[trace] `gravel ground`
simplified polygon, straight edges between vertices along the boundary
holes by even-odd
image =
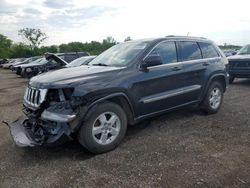
[[[83,150],[77,142],[71,142],[56,148],[29,148],[23,149],[15,146],[10,136],[8,127],[1,123],[0,128],[0,187],[60,187],[64,186],[71,187],[184,187],[250,187],[250,103],[249,99],[250,93],[250,80],[236,80],[235,84],[230,85],[225,95],[223,106],[218,114],[207,116],[193,108],[176,111],[144,122],[129,128],[125,139],[117,149],[108,153],[100,155],[93,155]],[[27,80],[21,78],[7,70],[0,70],[0,119],[11,122],[21,115],[22,99]]]

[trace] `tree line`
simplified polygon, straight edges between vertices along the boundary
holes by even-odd
[[[47,52],[55,53],[76,52],[82,52],[80,51],[88,52],[92,55],[98,55],[104,51],[117,43],[113,37],[108,37],[101,42],[97,41],[85,42],[86,43],[80,42],[72,42],[65,44],[46,46],[41,46],[41,44],[49,37],[39,29],[25,28],[18,31],[18,34],[23,38],[25,42],[15,43],[10,39],[4,35],[0,34],[0,59],[5,58],[9,58],[30,57],[35,56],[42,55]],[[125,40],[131,40],[129,36]]]

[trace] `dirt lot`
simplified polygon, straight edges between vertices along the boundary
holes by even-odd
[[[219,113],[215,115],[207,116],[192,108],[173,112],[129,128],[125,139],[117,149],[105,154],[94,156],[83,150],[77,142],[71,142],[57,148],[36,148],[22,149],[15,146],[11,139],[7,126],[1,123],[0,130],[0,187],[60,187],[66,185],[70,187],[95,187],[99,186],[108,187],[220,187],[250,187],[250,80],[237,80],[235,84],[231,85],[225,95],[223,107]],[[0,116],[2,120],[11,122],[21,115],[22,99],[27,80],[21,78],[7,70],[0,70]]]

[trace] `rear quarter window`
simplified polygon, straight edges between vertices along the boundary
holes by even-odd
[[[208,58],[219,57],[219,55],[215,48],[212,44],[203,42],[200,42],[198,43],[200,47],[202,52],[203,58]]]
[[[178,49],[180,56],[180,60],[183,61],[188,61],[193,60],[202,59],[201,51],[197,43],[198,42],[188,41],[180,41],[182,42],[178,42]]]

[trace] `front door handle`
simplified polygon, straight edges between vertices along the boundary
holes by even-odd
[[[171,69],[174,71],[178,71],[182,69],[182,67],[178,66],[174,67]]]

